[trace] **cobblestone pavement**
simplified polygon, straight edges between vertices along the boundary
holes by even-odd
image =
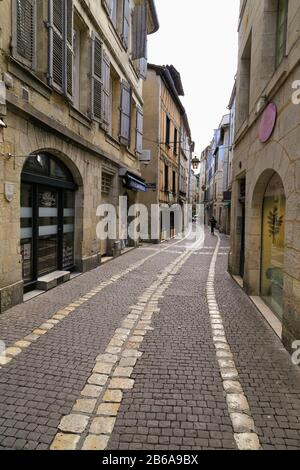
[[[0,448],[27,449],[152,449],[177,450],[251,448],[252,444],[265,449],[300,448],[300,371],[292,363],[279,340],[247,297],[226,272],[228,247],[228,238],[222,237],[216,256],[214,296],[209,278],[217,239],[208,234],[203,246],[195,247],[195,252],[186,252],[187,242],[150,245],[131,252],[95,270],[7,312],[0,317],[0,337],[11,349],[11,360],[0,368]],[[235,397],[241,402],[231,403]],[[21,339],[20,348],[15,346]],[[238,383],[240,390],[234,390]]]

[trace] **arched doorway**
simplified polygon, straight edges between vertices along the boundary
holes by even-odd
[[[23,278],[25,291],[33,289],[39,277],[58,270],[71,270],[74,266],[74,243],[75,221],[75,203],[74,192],[77,188],[70,171],[59,159],[46,153],[41,153],[31,156],[27,159],[23,168],[21,179],[21,245]]]
[[[261,295],[265,301],[282,322],[283,310],[283,295],[284,263],[285,224],[286,197],[282,181],[278,174],[274,173],[267,185],[263,200],[262,231],[262,251],[261,274]]]

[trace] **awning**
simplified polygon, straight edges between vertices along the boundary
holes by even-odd
[[[127,172],[123,178],[123,182],[124,186],[132,190],[142,192],[147,192],[147,186],[144,180],[132,174]]]

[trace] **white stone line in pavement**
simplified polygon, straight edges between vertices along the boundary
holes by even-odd
[[[214,252],[209,271],[206,290],[207,300],[215,349],[225,392],[228,410],[232,423],[234,431],[234,438],[239,450],[261,450],[259,438],[255,430],[255,425],[251,414],[249,405],[241,384],[239,380],[239,376],[230,347],[227,341],[226,334],[221,313],[220,312],[216,298],[215,287],[215,272],[218,255],[221,242],[219,235],[217,235],[218,239],[217,245]]]
[[[33,343],[37,341],[79,307],[88,301],[108,286],[116,282],[123,277],[142,266],[147,261],[161,253],[169,250],[179,243],[186,239],[188,235],[181,240],[180,240],[165,247],[135,263],[123,271],[113,276],[108,280],[101,283],[99,285],[76,300],[56,311],[49,319],[44,321],[41,325],[35,328],[32,332],[21,339],[16,341],[12,346],[5,349],[0,356],[0,369],[7,365]]]
[[[175,276],[194,251],[190,251],[182,254],[166,267],[157,277],[150,287],[148,287],[138,299],[136,304],[130,307],[129,313],[123,320],[120,327],[116,330],[104,353],[98,356],[93,371],[74,406],[70,415],[63,417],[59,425],[57,433],[51,445],[50,450],[70,450],[74,449],[89,450],[105,450],[112,434],[123,396],[123,391],[133,389],[134,381],[131,377],[136,362],[143,355],[139,350],[147,332],[154,330],[151,326],[153,316],[160,313],[158,305],[164,293],[172,283]]]

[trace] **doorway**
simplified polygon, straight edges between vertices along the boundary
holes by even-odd
[[[39,277],[58,270],[71,270],[74,266],[75,203],[75,191],[77,187],[74,182],[71,174],[64,164],[54,157],[44,154],[40,154],[28,158],[23,169],[21,187],[21,248],[24,291],[33,290]]]
[[[267,186],[263,201],[262,222],[262,249],[261,272],[261,296],[267,304],[281,321],[283,316],[283,295],[284,251],[285,229],[285,217],[286,199],[283,184],[280,177],[276,172],[272,177]]]

